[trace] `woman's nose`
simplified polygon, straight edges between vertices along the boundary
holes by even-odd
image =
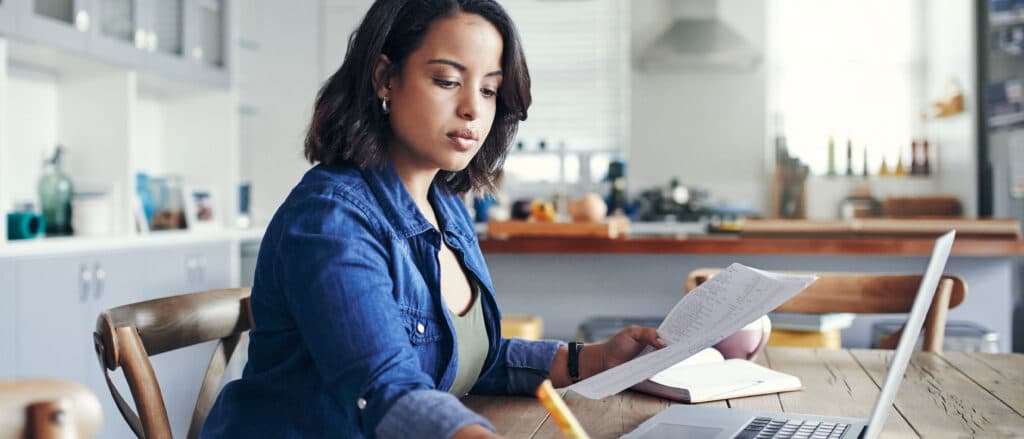
[[[481,99],[478,92],[465,92],[461,98],[457,110],[459,117],[469,121],[475,120],[478,116]]]

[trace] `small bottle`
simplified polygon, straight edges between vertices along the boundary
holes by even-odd
[[[891,175],[885,158],[883,154],[883,156],[881,162],[881,163],[878,174],[880,176],[887,176]]]
[[[848,139],[846,150],[846,157],[847,161],[846,170],[846,176],[853,176],[854,174],[852,161],[853,149],[852,140]]]
[[[920,156],[918,148],[919,148],[919,145],[916,139],[912,141],[911,148],[911,166],[910,175],[919,175],[921,172],[920,160],[919,156]]]
[[[38,191],[42,213],[46,222],[46,236],[66,236],[72,234],[71,217],[71,201],[74,188],[71,181],[62,169],[63,147],[57,144],[52,157],[44,160],[43,172],[38,181]]]
[[[868,158],[867,148],[866,145],[863,149],[863,153],[862,176],[864,177],[869,177]]]
[[[614,160],[609,163],[608,174],[606,178],[609,183],[608,196],[607,202],[609,215],[620,214],[624,212],[626,205],[626,199],[625,192],[626,188],[625,169],[625,163],[619,160]]]
[[[902,159],[902,155],[899,155],[897,163],[894,172],[895,177],[896,176],[905,176],[907,175],[907,171],[905,167]]]
[[[775,151],[775,158],[776,164],[786,163],[784,162],[788,157],[788,149],[785,135],[782,115],[777,114],[775,118],[775,137],[774,141]]]
[[[835,151],[834,138],[831,136],[829,136],[828,141],[828,162],[827,175],[832,176],[837,175],[836,171],[835,162]]]
[[[928,147],[928,140],[923,140],[921,148],[921,162],[920,169],[921,175],[930,175],[930,169]]]

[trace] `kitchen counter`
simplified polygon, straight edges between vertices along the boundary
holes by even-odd
[[[681,297],[688,273],[701,268],[724,267],[735,262],[766,270],[822,272],[919,273],[927,262],[934,240],[926,237],[861,236],[845,238],[789,237],[756,237],[733,235],[681,235],[635,236],[618,239],[566,238],[560,239],[526,238],[499,239],[482,237],[480,241],[503,313],[529,313],[543,318],[545,338],[575,339],[579,324],[589,318],[603,316],[628,317],[662,317]],[[1014,335],[1013,311],[1019,286],[1018,263],[1024,253],[1024,240],[1013,238],[993,238],[965,236],[957,238],[945,272],[963,277],[968,285],[967,300],[948,314],[951,320],[975,322],[998,334],[1000,350],[1009,351]],[[842,332],[845,347],[870,348],[872,325],[880,320],[902,318],[898,316],[858,316],[852,327]]]
[[[798,255],[859,255],[916,256],[929,255],[935,240],[928,238],[881,237],[829,238],[791,238],[745,237],[734,235],[708,235],[704,236],[652,236],[605,239],[576,238],[568,239],[515,238],[509,239],[480,238],[480,247],[485,254],[693,254]],[[952,251],[953,256],[983,257],[1024,255],[1024,240],[1018,239],[974,238],[957,238]]]

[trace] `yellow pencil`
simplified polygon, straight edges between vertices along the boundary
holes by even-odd
[[[555,390],[550,380],[546,380],[537,388],[536,395],[540,401],[549,413],[565,437],[576,439],[590,439],[576,418],[569,409],[565,402]]]

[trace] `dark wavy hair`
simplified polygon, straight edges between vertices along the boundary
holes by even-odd
[[[383,114],[377,92],[379,83],[374,82],[374,70],[380,55],[385,54],[390,61],[380,83],[401,73],[410,55],[419,48],[429,27],[434,21],[462,12],[480,15],[496,27],[503,39],[501,66],[503,79],[497,94],[496,112],[492,127],[482,146],[466,168],[457,172],[441,170],[435,180],[445,190],[461,194],[470,190],[492,191],[520,122],[526,120],[528,108],[531,102],[529,73],[517,30],[504,8],[494,0],[377,0],[370,8],[359,27],[349,38],[347,54],[341,66],[319,90],[304,146],[305,157],[312,163],[331,164],[348,161],[363,169],[372,166],[381,167],[387,159],[387,147],[393,135],[387,115]]]

